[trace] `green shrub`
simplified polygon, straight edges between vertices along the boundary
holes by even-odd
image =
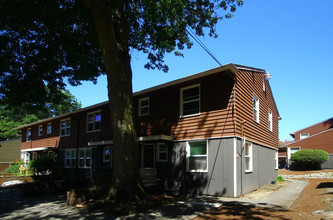
[[[44,174],[47,172],[52,172],[55,168],[55,163],[53,159],[49,157],[41,157],[43,158],[38,158],[34,160],[30,161],[29,166],[28,166],[33,172],[34,173],[38,175],[40,174]]]
[[[277,176],[276,179],[277,182],[284,182],[285,181],[283,177],[281,176]]]
[[[21,171],[20,169],[21,165],[24,165],[24,162],[21,160],[15,160],[17,161],[13,161],[12,163],[3,173],[7,174],[20,175],[21,175]]]
[[[329,156],[327,152],[322,150],[306,149],[295,152],[291,157],[291,160],[295,161],[298,165],[303,167],[305,169],[319,169],[321,168],[321,164],[325,162],[329,159]]]

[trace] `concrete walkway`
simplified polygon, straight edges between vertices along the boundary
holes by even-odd
[[[290,182],[280,187],[276,184],[270,184],[262,187],[257,191],[239,198],[216,197],[210,196],[205,196],[170,205],[157,208],[148,212],[119,218],[108,213],[96,212],[90,210],[75,208],[67,206],[65,196],[39,197],[21,198],[11,195],[9,195],[10,191],[6,192],[2,191],[0,194],[0,219],[191,219],[204,212],[224,204],[235,204],[248,205],[283,209],[287,209],[297,197],[306,185],[308,181],[300,180],[289,180]]]

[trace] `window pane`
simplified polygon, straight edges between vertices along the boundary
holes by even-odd
[[[95,130],[100,130],[101,128],[101,122],[99,121],[100,122],[95,122]]]
[[[250,170],[250,157],[246,157],[245,160],[245,168],[246,170]]]
[[[206,147],[206,142],[197,142],[193,143],[189,143],[190,147],[190,155],[205,155],[207,154]]]
[[[79,167],[84,167],[84,159],[80,159],[79,162]]]
[[[199,87],[193,87],[195,88],[191,88],[189,89],[183,90],[183,102],[185,102],[193,100],[199,99]]]
[[[189,160],[189,169],[192,170],[207,170],[207,157],[205,156],[201,156],[203,157],[190,157]]]
[[[166,152],[160,152],[159,157],[160,160],[167,160],[167,156]]]
[[[101,121],[101,114],[99,113],[98,112],[95,116],[95,121]]]
[[[94,120],[94,116],[95,115],[91,114],[89,115],[88,116],[88,122],[93,122]]]
[[[66,158],[71,158],[71,151],[66,151]]]
[[[110,155],[111,153],[110,148],[105,148],[105,155]]]
[[[86,167],[91,167],[91,159],[87,158],[86,161]]]
[[[69,167],[70,167],[71,163],[70,165],[71,160],[70,159],[66,159],[66,166]]]
[[[185,103],[183,105],[183,115],[187,115],[200,113],[199,112],[199,101],[195,101],[191,102]]]
[[[86,157],[87,157],[91,158],[92,154],[91,149],[86,149]]]
[[[72,150],[74,151],[71,151],[72,155],[72,158],[76,158],[76,151]]]
[[[86,156],[84,154],[84,150],[80,150],[79,152],[79,156],[80,158]]]

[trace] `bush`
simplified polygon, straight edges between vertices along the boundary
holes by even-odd
[[[291,157],[291,160],[295,161],[299,167],[301,167],[305,169],[321,169],[321,164],[325,162],[329,159],[329,156],[327,152],[322,150],[306,149],[295,152]]]
[[[21,171],[20,169],[23,164],[24,166],[24,162],[21,160],[15,160],[17,161],[13,161],[12,164],[3,172],[6,174],[21,175]]]
[[[55,168],[55,163],[53,159],[49,157],[44,157],[42,158],[38,158],[34,160],[30,161],[29,166],[29,167],[33,172],[34,173],[38,175],[41,174],[45,174],[48,172],[52,172]]]
[[[276,182],[284,182],[285,181],[283,177],[281,176],[277,176],[276,178]]]

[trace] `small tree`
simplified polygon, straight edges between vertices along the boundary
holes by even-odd
[[[305,169],[321,169],[321,164],[325,162],[329,159],[329,156],[327,152],[322,150],[306,149],[298,151],[291,156],[291,160],[295,161],[299,166],[304,168]]]

